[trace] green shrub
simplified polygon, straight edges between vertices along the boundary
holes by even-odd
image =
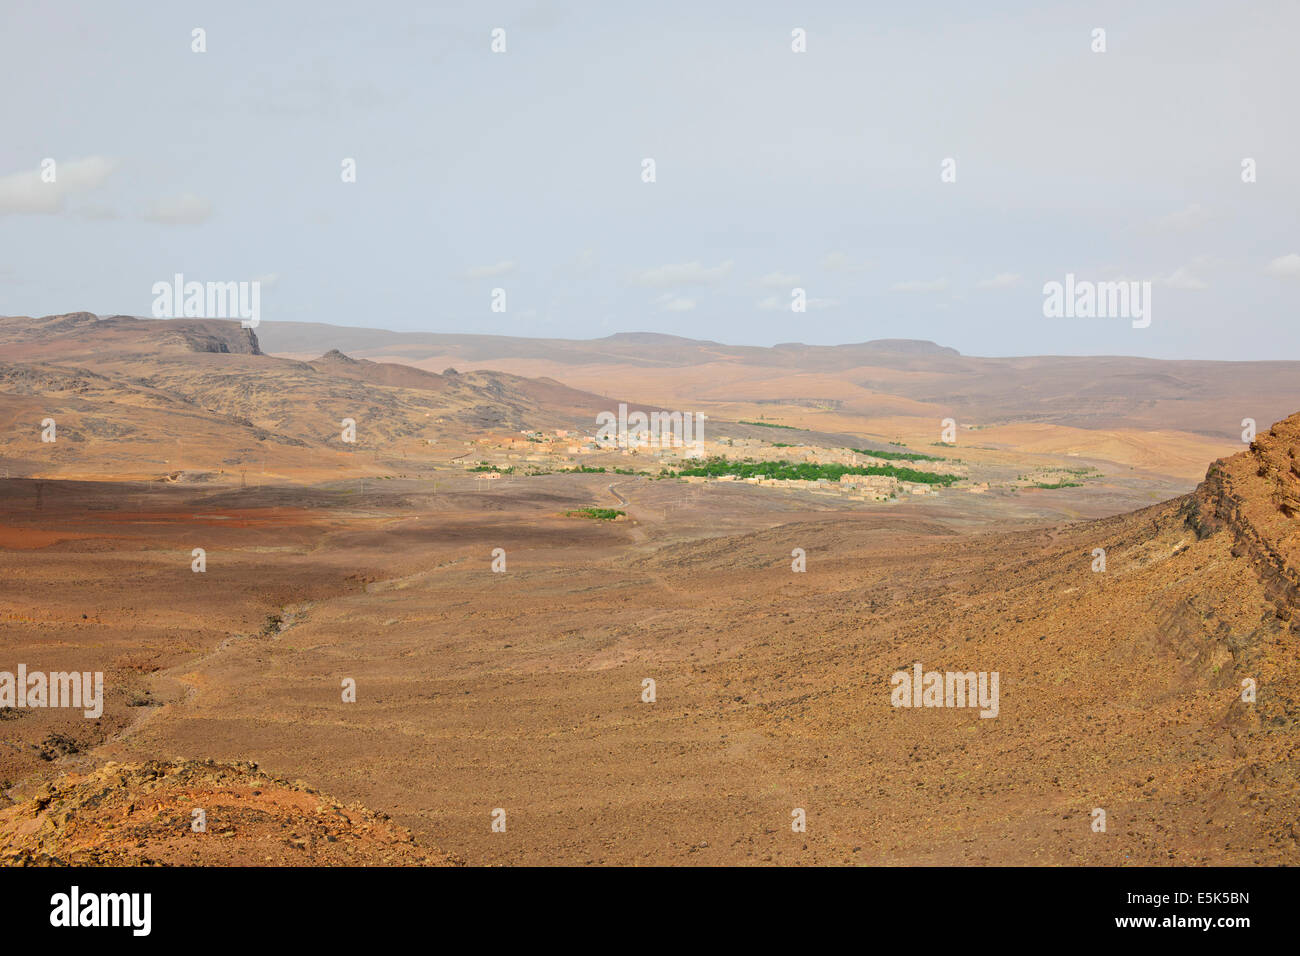
[[[566,516],[575,517],[582,517],[599,520],[612,520],[624,515],[624,511],[608,508],[602,508],[588,507],[580,509],[566,512]]]

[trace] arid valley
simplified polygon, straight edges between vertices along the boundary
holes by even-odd
[[[103,672],[102,714],[39,706],[0,709],[0,860],[6,863],[317,864],[1271,864],[1300,862],[1300,598],[1300,362],[1168,362],[1119,358],[974,359],[924,341],[749,349],[657,335],[582,341],[436,336],[269,322],[255,333],[229,321],[159,321],[77,314],[0,321],[0,672]],[[705,416],[693,452],[601,440],[595,423],[620,409]],[[897,676],[914,670],[997,675],[995,710],[897,703]],[[1243,419],[1258,421],[1258,436],[1243,442]]]

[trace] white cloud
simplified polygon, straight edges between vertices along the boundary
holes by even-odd
[[[1201,205],[1195,203],[1155,220],[1158,228],[1176,231],[1186,231],[1200,227],[1210,222],[1213,217]]]
[[[1024,280],[1019,274],[1007,273],[1001,273],[989,279],[979,280],[976,284],[976,289],[987,290],[995,290],[1012,288],[1021,285]]]
[[[684,312],[693,310],[696,306],[695,300],[683,297],[669,297],[662,306],[662,311],[677,312]]]
[[[1300,255],[1293,253],[1272,260],[1265,269],[1266,274],[1279,278],[1300,279]]]
[[[41,167],[0,178],[0,216],[14,213],[37,214],[57,214],[63,210],[67,197],[75,193],[98,188],[105,182],[115,166],[113,161],[101,156],[93,156],[80,160],[55,162],[51,170],[54,178],[52,182],[44,181]]]
[[[698,262],[667,265],[637,273],[632,277],[632,281],[641,285],[660,287],[668,287],[684,285],[704,285],[719,282],[729,274],[733,264],[733,260],[728,260],[715,267],[704,267]]]
[[[173,197],[169,197],[156,201],[144,216],[146,220],[166,225],[192,225],[202,223],[211,217],[213,210],[212,202],[194,195],[188,193]]]
[[[1191,267],[1185,266],[1177,269],[1168,276],[1158,280],[1164,284],[1173,288],[1189,290],[1199,290],[1209,288],[1208,284],[1192,273]]]
[[[84,219],[100,221],[108,221],[122,218],[117,211],[111,207],[99,204],[87,204],[77,207],[76,214]]]
[[[1219,267],[1223,263],[1209,256],[1203,255],[1195,257],[1189,264],[1177,268],[1167,275],[1156,275],[1151,273],[1137,274],[1124,270],[1112,265],[1106,266],[1099,270],[1102,277],[1099,281],[1106,282],[1133,283],[1149,282],[1171,288],[1187,290],[1203,290],[1211,287],[1199,275],[1203,269]]]
[[[946,277],[930,281],[921,281],[917,280],[895,283],[891,288],[892,292],[913,293],[929,293],[945,291],[950,286]]]
[[[799,276],[782,273],[778,271],[770,273],[762,277],[758,280],[760,285],[772,288],[792,288],[798,286],[800,280]]]
[[[512,260],[504,260],[494,264],[470,268],[463,277],[471,279],[497,278],[513,273],[516,268],[516,263]]]
[[[843,252],[834,251],[827,254],[823,260],[822,265],[825,270],[835,272],[860,273],[869,268],[869,264],[864,262],[856,262]]]
[[[272,273],[257,277],[254,281],[257,281],[261,287],[268,288],[272,287],[279,281],[280,277],[278,273]]]

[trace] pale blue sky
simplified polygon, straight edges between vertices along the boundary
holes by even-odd
[[[648,330],[747,344],[853,342],[886,337],[928,338],[972,354],[1112,353],[1193,358],[1300,358],[1300,147],[1296,103],[1300,3],[1001,3],[996,14],[969,3],[244,3],[2,1],[0,59],[5,65],[0,177],[0,315],[85,311],[149,315],[152,284],[179,272],[199,281],[263,280],[262,321],[316,321],[404,330],[580,337]],[[1041,286],[1072,271],[1083,279],[1153,279],[1153,324],[1136,330],[1125,320],[1043,318]],[[55,158],[63,179],[54,187],[36,179],[43,158]],[[815,302],[804,316],[787,310],[795,283]],[[1258,161],[1258,183],[1241,183],[1242,157]],[[494,286],[507,289],[507,313],[489,311]],[[943,158],[956,157],[957,183],[939,181]],[[343,158],[356,157],[358,182],[340,182]],[[791,53],[793,28],[808,30],[808,52]],[[207,53],[190,52],[193,27],[207,30]],[[507,53],[490,52],[492,28],[506,29]],[[658,182],[641,182],[642,158],[655,158]],[[1107,52],[1090,52],[1095,27],[1106,29]]]

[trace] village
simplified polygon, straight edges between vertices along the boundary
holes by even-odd
[[[920,455],[915,459],[896,452],[880,458],[848,447],[830,448],[723,435],[684,443],[620,440],[560,428],[552,432],[533,430],[483,436],[465,445],[475,450],[461,457],[467,469],[483,481],[495,481],[507,476],[527,476],[568,472],[600,472],[656,478],[674,478],[689,483],[745,483],[767,488],[850,497],[863,500],[888,501],[911,496],[938,495],[954,484],[959,492],[980,493],[989,490],[988,482],[970,482],[969,466],[959,461]],[[720,461],[754,463],[786,463],[797,466],[837,466],[854,469],[879,468],[886,474],[839,474],[834,477],[798,478],[727,474],[681,474],[703,470],[702,464]],[[936,476],[935,480],[911,480],[888,471]]]

